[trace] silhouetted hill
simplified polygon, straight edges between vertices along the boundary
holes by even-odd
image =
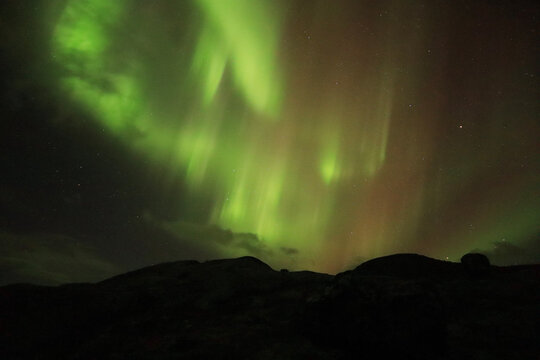
[[[414,254],[399,254],[371,260],[352,270],[334,276],[310,272],[275,271],[258,259],[251,257],[203,262],[183,261],[160,264],[117,276],[95,284],[68,284],[56,287],[17,284],[0,287],[0,358],[5,359],[345,359],[394,357],[401,359],[537,359],[540,352],[540,267],[536,265],[504,268],[492,267],[480,276],[473,276],[465,271],[462,264],[441,261]]]
[[[433,259],[422,255],[414,254],[396,254],[378,258],[367,261],[356,267],[354,271],[359,274],[368,275],[376,275],[393,276],[401,278],[421,279],[422,278],[455,278],[465,275],[462,268],[461,264]]]

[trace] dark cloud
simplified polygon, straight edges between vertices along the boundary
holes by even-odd
[[[246,251],[251,255],[258,257],[262,259],[267,259],[273,254],[271,250],[253,233],[234,233],[234,242],[233,246],[237,246],[237,247]]]
[[[295,248],[287,247],[280,247],[281,252],[287,255],[297,255],[299,252],[299,250]]]
[[[471,252],[479,252],[484,254],[489,258],[491,263],[495,265],[505,266],[523,264],[536,264],[540,263],[540,238],[529,241],[520,246],[516,245],[511,242],[504,239],[493,243],[492,249],[478,249]]]
[[[24,282],[49,285],[71,282],[92,282],[101,280],[119,273],[122,269],[98,253],[94,248],[79,240],[62,235],[54,234],[21,235],[13,233],[2,232],[0,236],[0,246],[3,250],[0,254],[0,285],[17,282]]]
[[[236,233],[213,224],[209,225],[181,220],[175,221],[167,221],[156,218],[149,214],[145,214],[145,221],[167,232],[173,237],[179,239],[187,244],[196,244],[200,248],[206,249],[209,252],[216,252],[216,257],[221,251],[221,247],[225,247],[230,250],[238,250],[246,255],[254,256],[267,261],[274,255],[268,247],[256,234],[250,233]]]

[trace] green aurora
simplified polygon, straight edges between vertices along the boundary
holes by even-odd
[[[167,166],[168,174],[160,174],[166,187],[180,173],[190,194],[212,199],[203,225],[214,225],[239,233],[252,233],[274,254],[287,247],[299,251],[291,257],[275,255],[270,264],[334,272],[362,259],[403,251],[420,252],[434,257],[455,259],[470,249],[485,248],[502,239],[510,239],[518,245],[538,233],[540,205],[534,198],[538,177],[523,155],[534,151],[535,142],[526,129],[538,129],[529,115],[516,113],[514,105],[498,101],[498,95],[510,81],[503,73],[521,72],[518,62],[490,61],[492,80],[482,80],[491,93],[476,94],[478,79],[462,79],[456,86],[454,73],[446,74],[440,68],[456,54],[445,54],[432,38],[439,31],[450,31],[433,20],[414,20],[421,7],[400,2],[385,2],[386,9],[374,22],[369,2],[308,2],[229,0],[196,0],[189,2],[106,0],[68,0],[57,21],[51,45],[52,56],[63,71],[58,86],[91,113],[98,126],[131,148],[138,158]],[[506,127],[517,116],[528,125],[512,132],[523,139],[510,150],[499,146]],[[466,102],[478,95],[484,103],[468,113]],[[241,256],[246,249],[223,248],[223,256]],[[186,230],[171,223],[167,228],[180,233]],[[456,109],[456,99],[462,99],[463,110]],[[534,94],[524,94],[526,101],[534,101]],[[476,120],[487,115],[489,122]]]

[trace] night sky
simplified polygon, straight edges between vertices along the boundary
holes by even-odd
[[[0,140],[0,284],[20,281],[47,284],[101,280],[108,276],[160,262],[187,259],[203,260],[252,254],[276,268],[305,269],[335,274],[371,258],[406,251],[456,261],[468,251],[482,251],[497,265],[540,262],[540,155],[538,18],[540,11],[534,1],[518,1],[204,0],[181,1],[161,0],[26,0],[0,3],[1,126]]]

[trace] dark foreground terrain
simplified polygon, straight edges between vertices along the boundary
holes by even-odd
[[[0,358],[5,359],[360,359],[364,358],[431,359],[540,359],[540,266],[490,267],[474,271],[459,263],[444,262],[413,254],[401,254],[371,260],[350,271],[333,276],[310,272],[275,271],[264,263],[253,257],[203,262],[182,261],[157,265],[125,274],[94,284],[70,284],[54,287],[19,284],[0,287]]]

